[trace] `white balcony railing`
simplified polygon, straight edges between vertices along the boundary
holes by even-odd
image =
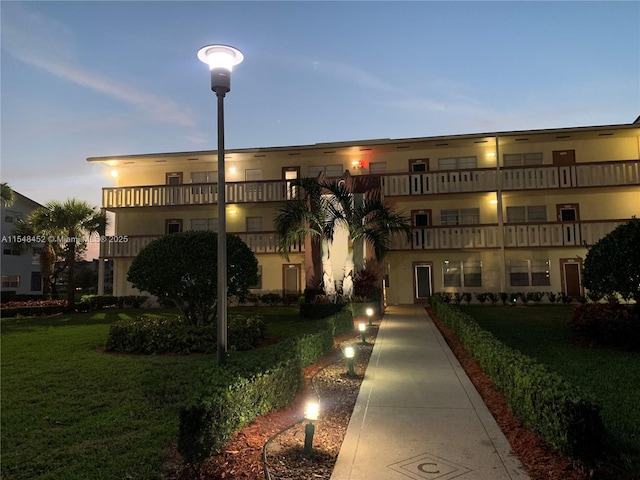
[[[640,160],[618,162],[605,162],[564,166],[546,166],[515,168],[504,168],[500,170],[503,191],[535,189],[578,188],[586,187],[640,185]],[[493,169],[473,169],[475,170],[394,174],[382,175],[382,191],[385,196],[397,196],[439,194],[469,192],[487,192],[497,190],[497,171]]]
[[[100,246],[100,258],[132,258],[136,256],[141,249],[152,241],[160,237],[160,235],[146,236],[136,236],[119,235],[106,237]],[[272,232],[241,232],[236,234],[245,242],[254,253],[278,253],[276,234]],[[304,252],[304,243],[297,243],[290,248],[289,253],[300,253]]]
[[[620,224],[625,223],[625,219],[614,221],[598,221],[563,223],[523,224],[508,224],[504,226],[504,244],[506,248],[529,247],[555,247],[592,245],[609,233]],[[467,226],[459,226],[436,226],[412,229],[411,242],[404,237],[396,236],[393,241],[392,250],[433,250],[496,248],[500,247],[499,225],[489,225]]]

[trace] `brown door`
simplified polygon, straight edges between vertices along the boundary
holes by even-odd
[[[300,288],[301,266],[300,264],[286,264],[282,266],[283,270],[283,295],[294,294],[298,295],[301,291]]]
[[[288,199],[297,198],[297,188],[291,186],[291,181],[300,178],[300,166],[289,166],[287,167],[282,167],[282,179],[286,181],[285,186],[284,198]]]
[[[581,269],[581,261],[578,259],[561,259],[562,285],[562,291],[568,296],[575,300],[582,295],[581,277],[580,273]]]
[[[574,165],[575,163],[575,150],[564,150],[560,151],[553,151],[553,164],[557,166],[561,166]]]

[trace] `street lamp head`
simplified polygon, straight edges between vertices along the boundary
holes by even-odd
[[[197,56],[204,63],[208,64],[211,72],[211,89],[217,93],[225,93],[230,91],[230,74],[234,66],[242,62],[243,58],[243,54],[237,49],[233,47],[225,45],[208,45],[199,50]]]

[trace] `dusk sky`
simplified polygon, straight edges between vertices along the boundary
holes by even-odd
[[[86,157],[216,149],[216,98],[210,90],[208,68],[195,57],[199,48],[212,42],[229,44],[243,51],[246,60],[234,69],[231,88],[225,102],[227,148],[263,147],[384,138],[400,138],[544,128],[631,123],[640,113],[640,2],[210,2],[206,1],[30,2],[1,1],[1,178],[17,191],[41,203],[74,197],[100,207],[102,187],[114,185],[105,169],[86,162]]]

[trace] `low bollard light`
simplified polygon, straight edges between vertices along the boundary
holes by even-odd
[[[309,422],[305,427],[304,454],[311,454],[312,452],[313,436],[315,431],[315,427],[313,422],[317,420],[319,415],[319,403],[311,401],[307,402],[304,413],[304,418]]]
[[[351,378],[355,376],[354,367],[354,363],[355,349],[351,346],[347,346],[344,350],[344,354],[347,362],[348,370],[348,374]]]
[[[362,344],[365,344],[366,342],[366,324],[364,323],[359,323],[358,328],[359,331],[361,336],[361,340]]]
[[[373,308],[369,307],[366,310],[366,314],[368,318],[369,324],[371,327],[372,323],[372,319],[374,312]]]

